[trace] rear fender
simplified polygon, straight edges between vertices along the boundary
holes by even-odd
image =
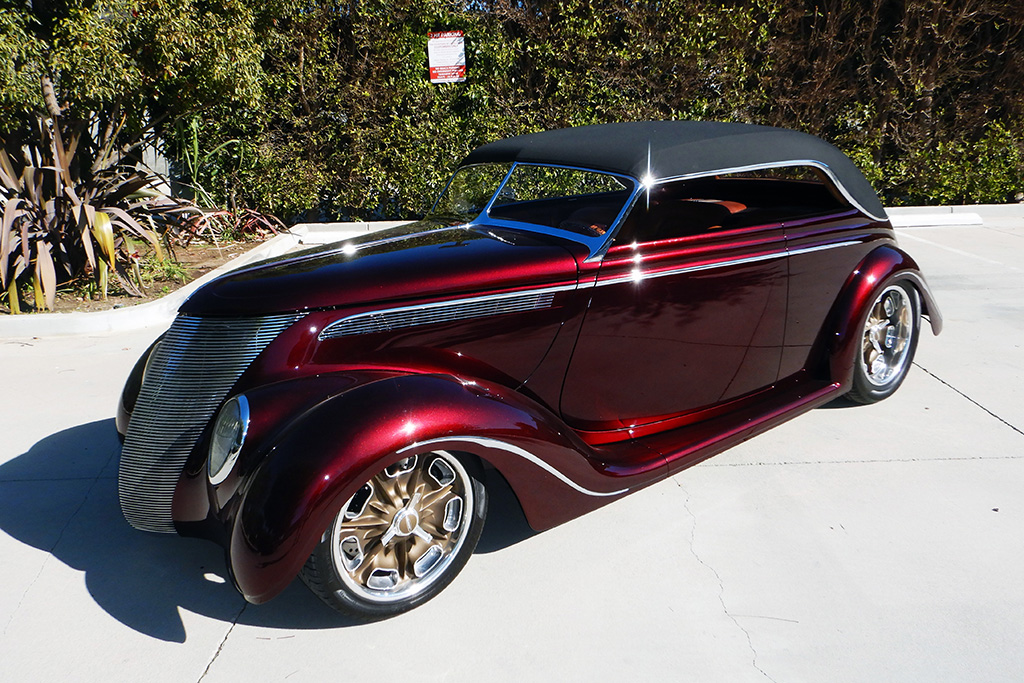
[[[265,454],[240,489],[241,499],[231,532],[229,559],[236,584],[249,602],[264,602],[283,590],[294,578],[337,513],[362,484],[385,467],[413,453],[441,449],[470,454],[499,470],[514,490],[532,527],[542,530],[593,509],[629,491],[629,484],[603,471],[588,447],[544,407],[505,387],[480,381],[465,381],[449,375],[408,375],[378,380],[332,397],[301,415],[273,444],[262,449]]]
[[[937,335],[941,332],[943,320],[932,293],[917,265],[911,257],[898,248],[886,245],[878,247],[867,255],[853,272],[847,282],[833,312],[832,336],[827,343],[831,380],[838,382],[845,388],[851,386],[857,351],[863,326],[870,307],[881,289],[895,282],[904,282],[919,294],[923,314],[929,321],[933,334]]]

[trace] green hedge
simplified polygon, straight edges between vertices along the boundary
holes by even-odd
[[[149,58],[142,43],[124,42],[141,56],[128,64],[142,73],[131,87],[160,83],[159,97],[142,100],[153,114],[182,92],[191,105],[171,107],[160,127],[169,155],[180,159],[192,142],[209,151],[193,179],[223,202],[256,207],[289,218],[386,218],[415,216],[425,208],[455,164],[474,146],[504,136],[556,127],[622,120],[709,119],[751,122],[802,129],[830,140],[853,156],[889,204],[1003,202],[1024,191],[1024,38],[1024,5],[1017,0],[803,0],[609,2],[505,0],[347,1],[267,4],[236,0],[205,4],[156,2],[167,18],[178,4],[221,17],[238,11],[239,24],[218,20],[207,27],[227,52],[237,43],[239,63],[215,59],[197,43],[176,44],[181,57],[191,50],[217,68],[215,81],[200,89],[167,75],[167,50]],[[434,86],[427,81],[427,31],[463,29],[467,40],[468,81]],[[22,54],[17,70],[0,79],[0,125],[12,125],[11,103],[26,100],[24,82],[41,70]],[[27,31],[45,44],[48,34],[6,18],[0,45],[26,45],[13,34]],[[131,5],[130,0],[95,0],[90,18],[106,5]],[[236,74],[241,86],[231,89],[222,76]],[[172,125],[183,117],[200,125]]]

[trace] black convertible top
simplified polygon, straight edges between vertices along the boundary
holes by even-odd
[[[472,151],[463,161],[463,165],[491,162],[528,162],[565,165],[624,174],[640,180],[649,176],[654,181],[677,177],[810,161],[824,168],[853,203],[873,217],[885,218],[886,214],[871,185],[845,154],[830,144],[814,136],[794,130],[737,123],[679,121],[659,121],[604,124],[554,130],[514,137],[486,144]]]

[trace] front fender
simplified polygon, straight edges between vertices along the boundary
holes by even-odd
[[[920,295],[922,311],[929,321],[933,334],[937,335],[942,331],[943,319],[932,293],[915,261],[899,248],[887,245],[878,247],[867,255],[853,272],[847,282],[833,312],[833,335],[828,344],[828,350],[831,378],[845,387],[851,386],[857,350],[861,340],[862,329],[869,309],[881,289],[894,282],[905,281]]]
[[[138,359],[129,374],[121,393],[117,406],[115,421],[115,425],[119,438],[123,442],[141,387],[147,364],[154,351],[165,335],[161,334],[146,350]]]
[[[362,385],[328,399],[301,415],[272,445],[263,449],[266,455],[240,488],[241,501],[231,530],[229,559],[236,584],[249,602],[262,603],[282,591],[292,581],[343,504],[373,475],[416,450],[450,449],[474,455],[501,471],[516,493],[533,527],[546,528],[595,508],[623,494],[641,482],[618,480],[580,439],[544,407],[506,387],[477,380],[467,381],[448,375],[404,375]],[[644,480],[654,479],[657,473],[645,473]]]

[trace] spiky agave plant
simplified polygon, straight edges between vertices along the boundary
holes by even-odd
[[[3,140],[0,150],[0,201],[3,205],[0,223],[0,282],[7,293],[11,313],[20,313],[19,289],[31,282],[37,310],[53,309],[57,284],[91,272],[104,299],[111,273],[127,292],[139,293],[129,274],[133,264],[125,237],[132,236],[146,240],[162,259],[160,240],[156,229],[160,223],[177,220],[184,206],[152,190],[159,176],[116,163],[95,172],[89,163],[76,163],[75,157],[85,126],[81,123],[64,127],[60,115],[47,118],[36,116],[30,136]]]

